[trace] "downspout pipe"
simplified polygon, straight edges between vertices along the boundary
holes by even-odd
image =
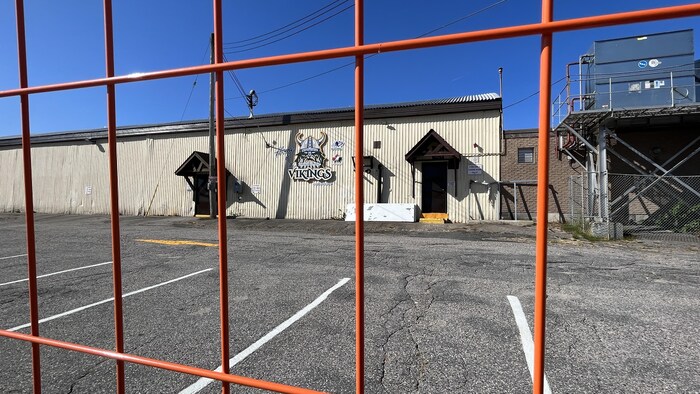
[[[383,170],[383,166],[382,164],[378,164],[378,176],[377,197],[377,203],[381,203],[382,201],[382,181],[383,173],[382,168]]]

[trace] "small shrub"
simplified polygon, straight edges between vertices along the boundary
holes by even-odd
[[[573,235],[574,239],[584,239],[591,242],[602,241],[606,239],[604,238],[595,236],[590,233],[590,223],[583,221],[578,221],[574,222],[570,222],[562,224],[562,229],[567,232]]]
[[[683,202],[678,202],[660,217],[656,219],[656,224],[664,229],[684,233],[700,233],[700,204],[697,204],[691,207]]]

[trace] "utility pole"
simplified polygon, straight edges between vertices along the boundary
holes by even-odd
[[[209,128],[209,176],[207,185],[209,192],[209,196],[210,218],[215,218],[217,213],[216,208],[217,197],[216,160],[215,135],[215,117],[214,113],[215,109],[214,105],[215,87],[215,72],[211,72],[210,77]],[[210,63],[214,64],[215,60],[214,53],[214,35],[212,32],[210,39]]]

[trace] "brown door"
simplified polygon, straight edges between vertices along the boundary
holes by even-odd
[[[422,162],[422,211],[432,213],[447,213],[447,162]]]
[[[195,175],[195,186],[196,190],[194,191],[195,205],[195,214],[208,215],[210,210],[209,201],[209,191],[207,187],[208,179],[208,175]]]

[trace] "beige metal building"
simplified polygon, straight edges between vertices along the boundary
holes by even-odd
[[[227,181],[227,215],[255,218],[331,219],[344,217],[346,205],[353,203],[353,179],[355,166],[364,173],[366,203],[413,204],[422,212],[443,212],[454,222],[500,219],[499,189],[501,142],[501,98],[494,93],[445,99],[385,105],[368,106],[365,111],[365,158],[354,158],[354,109],[342,109],[257,116],[253,119],[233,118],[226,121],[226,166],[230,175]],[[192,215],[209,213],[208,180],[208,121],[122,128],[118,130],[120,212],[125,215]],[[104,214],[109,212],[108,185],[108,164],[105,129],[32,136],[32,162],[34,178],[34,203],[36,212],[82,214]],[[21,142],[20,137],[0,138],[0,212],[24,211]]]

